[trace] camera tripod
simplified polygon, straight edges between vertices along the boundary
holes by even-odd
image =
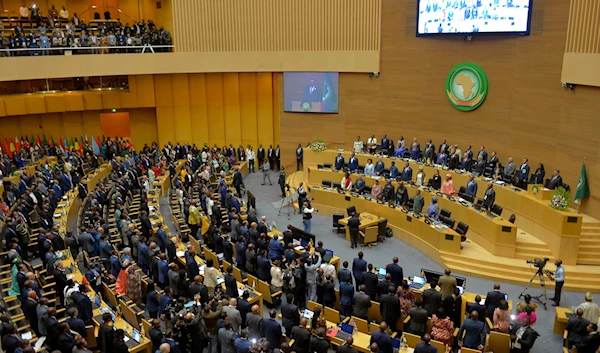
[[[545,284],[544,273],[543,268],[538,268],[537,272],[532,277],[527,285],[524,289],[519,296],[519,298],[522,298],[527,290],[530,288],[532,283],[536,277],[539,277],[540,285],[542,292],[543,293],[537,296],[531,296],[532,299],[534,299],[544,306],[544,309],[547,310],[547,296]],[[543,301],[542,299],[543,296]]]
[[[285,191],[285,196],[282,200],[282,202],[278,212],[279,217],[283,214],[287,215],[288,220],[289,220],[291,215],[295,213],[294,205],[293,204],[294,200],[294,196],[298,194],[297,193],[295,187],[293,192],[290,192],[292,188],[290,186],[286,185]],[[295,199],[298,199],[297,195]]]

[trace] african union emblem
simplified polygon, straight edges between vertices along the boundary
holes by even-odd
[[[312,104],[309,102],[304,101],[304,102],[301,103],[301,109],[304,111],[308,111],[312,110]]]
[[[451,104],[457,109],[464,111],[470,111],[475,109],[482,104],[487,94],[488,86],[487,78],[485,73],[478,65],[471,63],[461,63],[454,67],[447,76],[446,83],[446,94]]]

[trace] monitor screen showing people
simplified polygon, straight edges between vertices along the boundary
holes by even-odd
[[[287,112],[328,113],[338,113],[338,82],[339,74],[334,72],[286,72],[284,75],[284,110]]]

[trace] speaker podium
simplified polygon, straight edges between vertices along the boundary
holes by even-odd
[[[301,101],[293,100],[292,103],[292,111],[297,112],[322,112],[322,102],[310,102],[311,106],[312,107],[308,110],[303,109],[302,104],[305,101]]]

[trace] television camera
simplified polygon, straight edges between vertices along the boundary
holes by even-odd
[[[530,264],[539,269],[542,270],[546,265],[549,260],[548,256],[543,259],[539,259],[529,260],[526,261],[527,264]]]

